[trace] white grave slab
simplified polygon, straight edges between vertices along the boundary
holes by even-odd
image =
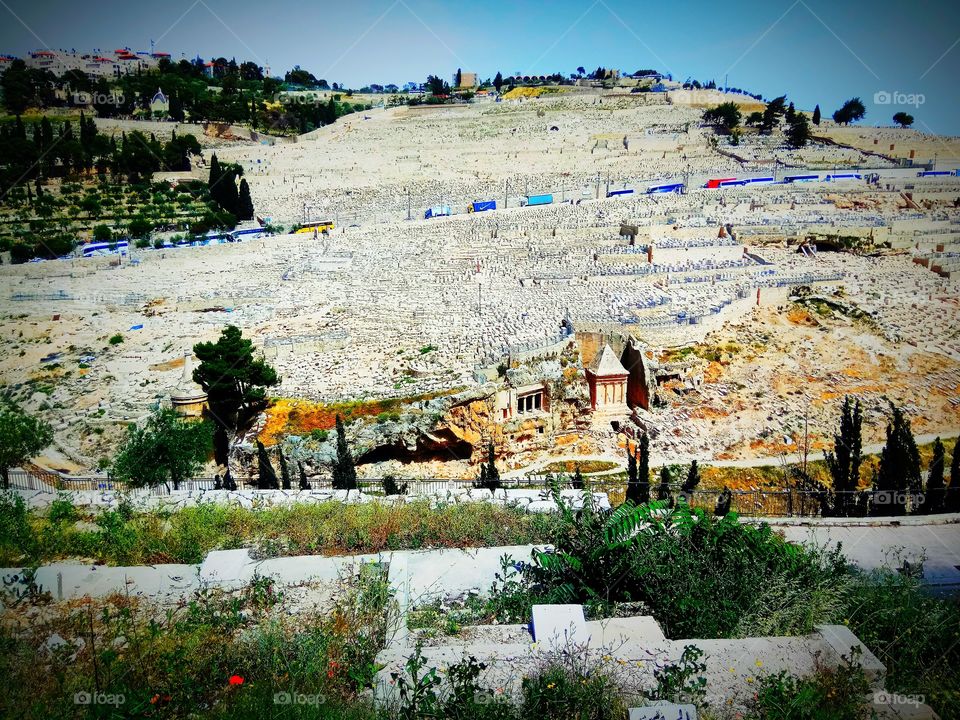
[[[628,720],[698,720],[696,708],[693,704],[677,704],[664,701],[658,701],[645,706],[629,709]]]
[[[585,622],[582,605],[569,604],[559,605],[533,605],[532,610],[532,632],[535,642],[542,643],[557,647],[563,647],[569,643],[584,644],[589,642],[590,635]]]

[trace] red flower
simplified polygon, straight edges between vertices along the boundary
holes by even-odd
[[[244,678],[238,675],[232,675],[229,679],[229,684],[233,686],[243,685]]]

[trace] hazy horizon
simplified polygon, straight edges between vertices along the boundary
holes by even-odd
[[[110,0],[89,7],[57,0],[41,4],[18,0],[0,0],[0,14],[8,16],[0,29],[0,51],[18,55],[40,48],[112,51],[116,46],[149,51],[152,39],[157,51],[169,52],[174,59],[218,56],[254,61],[280,76],[297,64],[321,78],[355,88],[373,84],[423,82],[429,73],[449,78],[458,67],[486,78],[494,75],[572,73],[579,65],[591,70],[601,65],[629,72],[648,67],[672,74],[677,81],[689,78],[742,88],[769,98],[785,93],[803,110],[819,104],[826,117],[848,97],[861,96],[867,108],[866,124],[888,126],[899,109],[915,115],[917,130],[960,136],[960,111],[951,82],[960,69],[960,7],[942,2],[928,4],[919,12],[904,13],[902,4],[889,0],[873,3],[868,9],[804,0],[770,3],[757,0],[735,0],[718,13],[713,3],[655,4],[607,0],[561,1],[549,4],[497,0],[470,7],[426,0],[365,0],[345,6],[307,5],[281,0],[265,5],[239,0],[230,3],[204,0],[138,6]],[[875,104],[875,95],[885,92],[924,97],[921,105]]]

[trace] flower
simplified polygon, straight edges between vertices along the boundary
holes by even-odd
[[[553,689],[555,687],[555,683],[551,683],[553,682],[547,684],[547,688],[549,689]]]
[[[758,668],[763,666],[763,662],[761,660],[757,660],[755,664]]]
[[[229,684],[232,686],[238,686],[244,684],[244,677],[237,675],[232,675],[229,679]]]

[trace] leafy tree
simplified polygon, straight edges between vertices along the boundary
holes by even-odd
[[[103,224],[99,224],[93,227],[93,240],[97,242],[103,242],[113,240],[113,234],[111,228],[107,225]]]
[[[254,216],[254,208],[249,189],[246,179],[241,179],[239,189],[238,203],[236,216],[238,220],[252,220]]]
[[[503,85],[503,79],[502,74],[498,71],[493,81],[493,85],[498,93],[500,92]]]
[[[698,464],[696,460],[693,460],[689,468],[686,479],[681,487],[681,496],[685,501],[689,503],[696,488],[700,482],[700,477]]]
[[[750,113],[745,122],[746,125],[751,126],[758,126],[762,124],[763,120],[763,113],[759,111],[755,111]]]
[[[785,121],[789,124],[793,123],[797,115],[794,104],[791,100],[785,112],[784,117]]]
[[[253,341],[243,338],[241,330],[231,324],[225,328],[216,342],[197,343],[193,350],[200,362],[193,372],[193,379],[207,392],[210,411],[216,425],[215,446],[218,464],[226,465],[228,450],[227,431],[238,427],[249,419],[265,402],[266,388],[277,384],[279,380],[276,371],[262,359],[253,359]]]
[[[27,414],[9,398],[0,398],[0,474],[5,489],[9,488],[9,468],[20,466],[42,450],[53,441],[52,428],[44,421]]]
[[[819,126],[821,121],[821,112],[819,104],[817,104],[814,109],[812,117],[812,122],[815,126]]]
[[[384,495],[388,496],[403,495],[407,493],[408,484],[404,482],[401,486],[392,475],[387,475],[382,478],[381,483]]]
[[[926,490],[923,501],[919,512],[927,514],[944,512],[946,489],[944,480],[945,458],[945,449],[939,437],[937,437],[934,443],[932,459],[928,471]]]
[[[640,437],[638,444],[637,454],[628,460],[628,479],[630,475],[631,464],[633,469],[632,482],[628,482],[626,498],[636,505],[647,503],[650,499],[649,437],[645,431]]]
[[[291,480],[288,466],[281,446],[278,446],[279,460],[281,475],[281,488],[285,490],[291,490]]]
[[[278,489],[279,486],[276,474],[264,445],[258,439],[257,443],[258,479],[258,488],[263,489]]]
[[[796,148],[804,147],[809,141],[811,137],[811,132],[809,124],[806,117],[803,113],[795,113],[792,121],[789,125],[786,134],[787,141],[791,147]]]
[[[357,476],[353,458],[345,436],[345,429],[341,417],[336,415],[336,458],[332,470],[332,487],[336,490],[353,490],[357,488]]]
[[[763,119],[760,126],[761,133],[770,134],[779,124],[780,120],[786,112],[786,96],[780,96],[770,101],[763,112]]]
[[[856,97],[845,102],[833,115],[833,120],[840,125],[845,125],[863,119],[866,113],[865,107],[860,98]]]
[[[854,494],[858,489],[862,459],[862,413],[859,399],[852,402],[850,396],[846,396],[841,411],[839,433],[834,435],[834,452],[825,451],[824,460],[831,476],[833,489],[833,503],[832,512],[835,516],[846,517],[852,516],[856,502]]]
[[[914,122],[914,117],[908,113],[900,111],[893,115],[893,122],[899,125],[903,129],[910,127]]]
[[[703,114],[703,119],[706,123],[717,126],[729,131],[736,127],[740,124],[742,116],[739,108],[735,102],[726,102],[707,110]]]
[[[907,494],[918,494],[921,484],[920,456],[909,422],[901,409],[891,404],[891,416],[886,429],[886,443],[881,453],[876,482],[876,490],[880,492],[876,499],[874,514],[904,515],[906,511],[905,503]]]
[[[448,95],[450,91],[450,86],[441,77],[430,75],[427,79],[427,85],[432,95],[437,96]]]
[[[462,72],[459,67],[456,72],[455,79],[455,87],[459,89],[462,85]]]
[[[8,112],[13,115],[20,116],[35,100],[35,91],[30,72],[23,60],[15,58],[0,78],[0,87],[3,91],[3,102]]]
[[[196,475],[203,466],[212,448],[212,428],[208,422],[185,418],[171,408],[161,408],[154,412],[142,427],[132,425],[128,428],[127,435],[112,464],[112,471],[115,477],[135,487],[166,485],[171,482],[175,490],[185,481]]]

